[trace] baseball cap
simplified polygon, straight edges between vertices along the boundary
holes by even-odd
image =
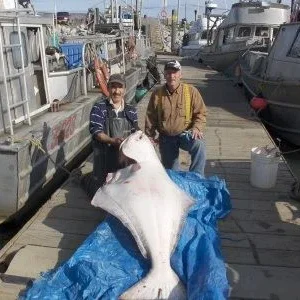
[[[126,83],[123,75],[121,74],[112,74],[109,79],[108,82],[108,86],[113,83],[117,83],[122,84],[125,88],[126,84]]]
[[[181,70],[181,66],[179,62],[176,60],[170,60],[172,61],[168,61],[165,65],[164,70],[170,69]]]

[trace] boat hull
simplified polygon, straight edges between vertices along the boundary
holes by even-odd
[[[281,137],[291,143],[300,146],[300,117],[299,119],[300,111],[299,97],[300,91],[300,84],[295,82],[288,82],[270,81],[264,80],[257,76],[251,74],[241,67],[242,81],[245,87],[253,97],[255,95],[260,95],[267,100],[268,104],[267,109],[261,112],[262,119]]]
[[[82,96],[69,103],[62,105],[58,112],[46,112],[35,118],[32,126],[21,126],[16,132],[18,139],[14,144],[6,143],[3,139],[0,145],[0,158],[1,162],[0,177],[0,215],[3,219],[17,212],[26,205],[34,206],[38,200],[36,196],[42,197],[44,187],[54,181],[58,174],[64,173],[67,176],[67,172],[62,171],[62,167],[67,166],[70,162],[74,162],[84,149],[90,145],[91,141],[91,136],[89,132],[89,117],[91,109],[95,102],[101,99],[102,95],[98,92],[91,92],[86,96]],[[127,72],[125,75],[127,85],[126,102],[134,102],[136,88],[146,76],[147,72],[140,66],[136,66]],[[40,142],[41,149],[35,144],[33,138]]]
[[[247,50],[245,49],[241,49],[241,50],[222,52],[206,52],[200,51],[198,54],[198,60],[203,63],[220,72],[222,72],[226,71],[231,67],[235,65],[238,61],[240,56]]]

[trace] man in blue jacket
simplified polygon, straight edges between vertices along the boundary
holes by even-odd
[[[108,82],[108,89],[110,94],[109,98],[97,102],[93,107],[90,114],[90,122],[89,129],[93,139],[94,162],[93,169],[93,175],[94,179],[99,185],[103,184],[108,173],[113,172],[122,167],[119,161],[119,147],[123,140],[133,132],[138,129],[138,122],[136,109],[131,105],[125,103],[124,97],[126,90],[126,84],[123,75],[119,74],[112,74]]]

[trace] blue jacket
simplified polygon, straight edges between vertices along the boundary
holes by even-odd
[[[112,106],[107,99],[104,100],[98,101],[99,102],[95,103],[91,111],[90,115],[90,119],[89,130],[93,137],[97,134],[103,132],[107,133],[106,128],[107,112],[108,114],[107,108],[108,106]],[[131,105],[125,103],[124,109],[125,115],[128,120],[132,125],[132,127],[133,131],[138,129],[138,124],[137,113],[135,107]]]

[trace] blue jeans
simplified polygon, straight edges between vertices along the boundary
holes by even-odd
[[[203,139],[193,139],[190,131],[186,131],[176,136],[159,135],[159,148],[161,156],[163,166],[167,169],[179,170],[179,162],[178,158],[179,154],[179,149],[183,150],[188,151],[191,156],[191,164],[189,170],[200,174],[204,176],[204,172],[206,157],[206,150],[205,143]]]

